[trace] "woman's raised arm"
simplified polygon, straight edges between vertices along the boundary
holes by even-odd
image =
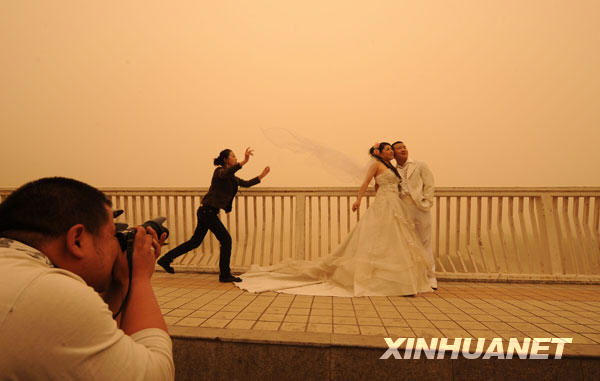
[[[374,177],[380,164],[378,162],[374,162],[370,167],[368,171],[367,172],[365,179],[361,187],[360,187],[357,199],[354,203],[352,207],[352,211],[356,211],[360,206],[361,200],[369,185],[371,181]]]

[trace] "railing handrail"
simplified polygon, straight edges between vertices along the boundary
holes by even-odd
[[[543,187],[486,187],[469,186],[465,187],[435,187],[435,195],[445,196],[448,193],[455,193],[459,192],[463,195],[474,192],[481,193],[508,193],[512,194],[517,193],[558,193],[562,194],[569,193],[596,193],[600,192],[600,186],[577,186]],[[360,186],[328,187],[266,187],[260,186],[255,188],[240,188],[238,192],[249,193],[276,192],[279,193],[310,193],[333,192],[357,192]],[[100,190],[108,192],[120,192],[133,193],[146,192],[150,193],[165,192],[207,192],[209,187],[164,187],[99,187]],[[17,189],[17,187],[0,187],[0,192],[5,193]]]

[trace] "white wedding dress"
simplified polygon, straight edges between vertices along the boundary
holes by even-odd
[[[432,266],[428,262],[426,253],[416,235],[414,227],[409,221],[404,203],[399,197],[398,190],[399,180],[390,169],[375,177],[379,187],[373,202],[354,228],[339,246],[330,254],[315,261],[290,260],[268,267],[251,266],[249,271],[241,275],[242,281],[234,284],[242,289],[252,292],[274,291],[293,294],[340,296],[380,296],[409,295],[432,291],[428,277],[428,271]]]

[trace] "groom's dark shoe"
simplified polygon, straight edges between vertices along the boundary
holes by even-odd
[[[241,282],[242,280],[241,278],[234,276],[231,274],[223,276],[220,275],[219,277],[219,281],[222,282]]]
[[[158,260],[157,263],[168,273],[172,274],[174,273],[174,269],[170,266],[171,260],[165,256],[164,256]]]

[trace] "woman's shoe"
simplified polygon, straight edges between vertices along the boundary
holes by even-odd
[[[243,280],[240,278],[230,274],[226,276],[219,276],[219,281],[222,282],[240,282]]]
[[[174,269],[172,268],[170,264],[171,262],[166,256],[162,256],[157,262],[166,272],[172,274],[174,273]]]

